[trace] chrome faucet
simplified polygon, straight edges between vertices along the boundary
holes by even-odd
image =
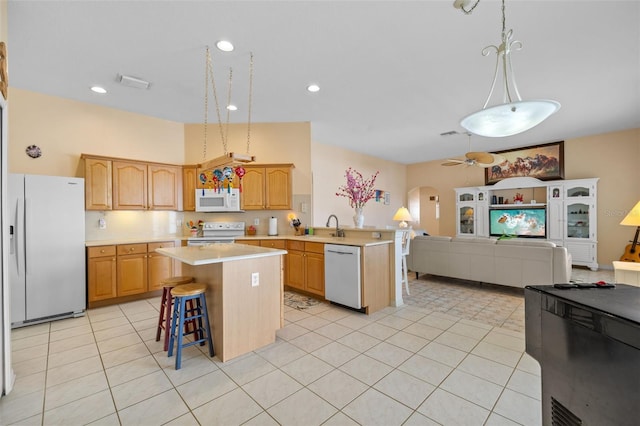
[[[339,224],[337,216],[333,214],[331,214],[328,218],[326,225],[326,227],[329,227],[330,225],[330,220],[332,217],[335,218],[336,224],[336,233],[331,235],[338,237],[345,237],[344,230],[339,228]]]

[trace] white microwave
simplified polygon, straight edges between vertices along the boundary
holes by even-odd
[[[225,188],[220,190],[214,189],[195,189],[195,210],[198,212],[240,212],[240,194],[238,188],[233,188],[229,189]]]

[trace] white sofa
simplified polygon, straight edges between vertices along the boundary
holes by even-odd
[[[549,241],[528,239],[516,239],[498,240],[493,238],[448,237],[440,236],[416,236],[411,243],[411,249],[407,261],[409,270],[421,274],[429,274],[468,280],[523,288],[528,285],[548,285],[558,283],[568,283],[571,275],[571,256],[565,247],[560,247]]]

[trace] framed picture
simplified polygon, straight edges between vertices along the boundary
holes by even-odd
[[[542,180],[547,180],[564,179],[564,141],[515,149],[493,152],[506,158],[503,163],[485,169],[485,185],[493,184],[507,178],[516,177],[533,177]]]
[[[390,205],[391,200],[390,199],[391,196],[389,192],[385,192],[384,197],[384,204],[386,205]]]

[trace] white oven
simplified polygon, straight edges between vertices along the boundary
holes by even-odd
[[[245,226],[244,222],[206,222],[202,224],[201,235],[197,237],[191,237],[187,239],[187,246],[203,246],[216,243],[234,243],[235,239],[236,238],[244,235]]]
[[[195,189],[195,207],[196,212],[240,212],[240,191],[236,188],[224,188],[222,189]]]

